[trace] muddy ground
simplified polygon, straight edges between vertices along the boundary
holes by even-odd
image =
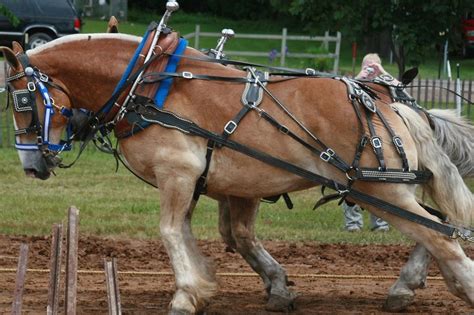
[[[268,241],[263,243],[268,250],[286,269],[290,275],[290,280],[294,282],[293,290],[298,292],[295,314],[383,314],[382,305],[393,279],[353,279],[331,278],[325,279],[301,276],[312,274],[390,276],[398,276],[401,267],[407,260],[411,247],[403,245],[369,245],[323,244],[312,242],[282,242]],[[103,257],[116,257],[119,271],[172,271],[162,243],[157,240],[122,240],[83,236],[79,244],[79,269],[84,270],[103,270]],[[122,274],[118,277],[124,314],[165,314],[174,289],[173,276]],[[4,269],[16,268],[20,242],[27,242],[30,247],[28,269],[48,269],[51,240],[47,237],[16,237],[0,235],[0,313],[10,313],[15,279],[15,274]],[[209,304],[206,314],[283,314],[265,312],[265,294],[259,278],[218,276],[220,288],[218,294]],[[474,310],[449,293],[443,281],[429,279],[427,289],[418,290],[415,304],[407,309],[406,313],[473,314]],[[104,274],[80,273],[78,277],[78,314],[107,314],[107,297]],[[226,252],[222,241],[200,241],[199,245],[203,252],[214,260],[218,273],[252,273],[251,269],[238,254]],[[48,274],[30,271],[27,275],[23,309],[24,314],[45,314],[47,296]],[[435,277],[440,276],[438,267],[433,263],[429,275]],[[474,258],[474,245],[465,249],[470,258]]]

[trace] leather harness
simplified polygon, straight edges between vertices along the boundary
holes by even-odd
[[[176,55],[170,53],[177,46],[178,34],[169,31],[162,33],[157,46],[147,48],[155,50],[154,56],[145,63],[138,62],[125,80],[123,85],[117,88],[109,100],[98,113],[93,114],[88,123],[92,133],[86,138],[90,139],[100,130],[106,132],[114,129],[117,136],[127,135],[136,123],[150,123],[179,130],[184,133],[208,139],[205,171],[197,182],[194,197],[196,199],[205,192],[207,172],[211,161],[212,153],[215,148],[226,147],[278,168],[288,171],[317,184],[336,190],[335,198],[348,197],[370,204],[387,212],[430,228],[453,238],[459,238],[472,241],[471,228],[458,227],[428,219],[377,198],[356,190],[352,186],[355,180],[359,180],[414,184],[426,182],[432,175],[429,171],[410,171],[401,140],[390,127],[388,123],[376,106],[374,100],[377,96],[361,82],[327,74],[321,74],[312,69],[302,71],[276,67],[264,67],[277,72],[269,73],[261,73],[249,67],[247,78],[237,78],[195,74],[188,72],[163,72],[168,57],[177,57],[206,62],[255,67],[260,65],[243,62]],[[364,115],[370,135],[362,134],[360,142],[356,144],[356,153],[350,165],[340,158],[335,151],[328,147],[291,114],[281,101],[267,89],[266,84],[294,79],[300,77],[318,78],[323,77],[340,80],[347,85],[349,97],[361,127]],[[248,88],[242,99],[243,107],[237,115],[223,127],[222,135],[202,128],[193,122],[183,118],[174,113],[157,107],[152,96],[158,87],[156,83],[174,77],[190,79],[226,81],[247,83]],[[348,182],[343,184],[304,169],[288,162],[234,141],[230,137],[240,122],[250,110],[254,110],[269,123],[283,133],[297,141],[324,161],[346,174]],[[402,160],[403,169],[387,169],[384,160],[381,139],[375,133],[372,120],[376,114],[392,137],[393,142]],[[275,103],[282,108],[313,141],[309,143],[290,130],[265,111],[258,107],[260,98],[264,93]],[[370,143],[380,166],[375,169],[360,168],[359,163],[363,150]],[[131,85],[144,69],[146,71],[133,95],[127,95]],[[440,212],[430,208],[429,212],[441,217]],[[143,53],[149,45],[146,41],[143,45]],[[284,76],[271,80],[272,75]],[[121,102],[128,98],[129,102]]]

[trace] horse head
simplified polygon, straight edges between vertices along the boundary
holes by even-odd
[[[15,130],[15,146],[18,150],[20,159],[26,175],[44,180],[50,177],[51,171],[61,163],[57,153],[69,149],[69,144],[61,140],[61,136],[65,129],[69,119],[72,115],[71,104],[67,88],[58,80],[53,80],[29,63],[29,59],[19,43],[13,42],[13,50],[6,47],[0,47],[0,51],[2,51],[9,68],[7,75],[8,89],[12,96],[13,102],[13,114]]]

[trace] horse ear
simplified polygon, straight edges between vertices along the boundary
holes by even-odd
[[[119,22],[118,21],[115,17],[116,16],[111,16],[108,23],[107,33],[118,33],[118,26]]]
[[[21,69],[21,65],[14,52],[10,48],[6,47],[0,47],[0,50],[3,54],[7,62],[13,70],[20,71]]]
[[[401,80],[403,85],[407,85],[411,83],[415,78],[418,74],[418,68],[416,67],[406,71],[402,76],[402,80]]]
[[[16,55],[24,53],[24,51],[20,43],[19,43],[15,41],[13,41],[12,44],[13,51],[15,54]]]

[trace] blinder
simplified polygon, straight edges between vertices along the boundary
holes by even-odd
[[[19,113],[33,110],[33,104],[34,100],[29,90],[25,89],[21,89],[23,90],[16,90],[11,93],[14,105],[14,110]]]

